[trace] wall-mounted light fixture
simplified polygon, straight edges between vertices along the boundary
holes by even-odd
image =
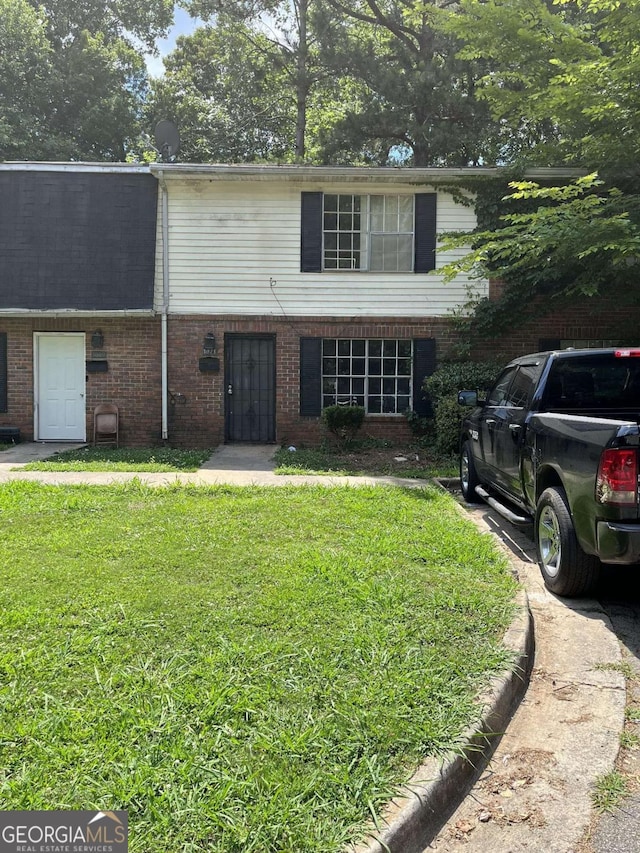
[[[216,342],[214,334],[212,332],[208,332],[204,337],[203,342],[203,356],[208,357],[213,356],[216,351]]]
[[[93,349],[102,349],[104,345],[104,336],[101,330],[97,328],[91,336],[91,345]]]

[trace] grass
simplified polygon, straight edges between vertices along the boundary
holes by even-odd
[[[597,780],[595,788],[592,794],[592,801],[597,811],[601,812],[610,812],[616,809],[629,793],[629,783],[625,776],[616,770],[602,776]]]
[[[175,471],[194,472],[211,456],[211,449],[184,450],[161,447],[146,449],[87,447],[61,452],[51,459],[31,462],[22,467],[27,470],[42,471],[125,471],[148,472],[171,472]]]
[[[295,451],[291,451],[286,447],[280,448],[275,455],[277,473],[288,474],[370,475],[395,476],[407,478],[421,478],[457,476],[457,460],[442,457],[418,445],[395,447],[389,443],[371,441],[360,442],[354,441],[344,447],[332,446],[325,444],[318,447],[296,447]]]
[[[10,449],[16,445],[10,444],[8,444],[0,442],[0,452]]]
[[[131,853],[202,852],[214,853],[338,852],[426,755],[459,747],[461,733],[477,716],[476,693],[506,661],[501,639],[513,609],[514,583],[503,556],[458,512],[451,497],[436,489],[283,487],[275,489],[170,487],[156,490],[135,483],[113,487],[55,487],[17,480],[0,486],[0,798],[3,809],[128,809]]]

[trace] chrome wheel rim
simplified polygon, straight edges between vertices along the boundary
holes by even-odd
[[[469,458],[468,453],[466,450],[462,452],[460,462],[460,475],[462,491],[465,495],[468,493],[469,485]]]
[[[555,577],[559,573],[561,565],[561,549],[560,528],[556,514],[550,506],[545,506],[541,512],[538,524],[538,542],[540,559],[548,576]]]

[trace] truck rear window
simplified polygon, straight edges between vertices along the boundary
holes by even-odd
[[[554,361],[547,380],[542,402],[544,409],[640,409],[640,358],[617,358],[612,354],[601,354],[597,356],[561,359]]]

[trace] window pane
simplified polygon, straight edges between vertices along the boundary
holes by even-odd
[[[323,358],[323,374],[331,376],[336,374],[336,360],[332,358]]]
[[[351,213],[353,209],[353,197],[349,195],[340,195],[339,198],[339,208],[338,208],[341,213]]]
[[[342,339],[337,341],[338,347],[338,355],[342,356],[346,356],[350,355],[351,349],[351,341],[347,339]]]
[[[336,269],[337,267],[337,260],[335,257],[331,257],[325,256],[325,268],[330,269]]]
[[[398,396],[398,412],[404,412],[410,408],[410,398],[407,396]]]
[[[383,230],[384,219],[381,214],[372,214],[370,218],[370,230],[373,232],[378,232]]]
[[[370,206],[370,213],[377,215],[382,215],[384,211],[384,196],[378,195],[371,195],[369,200]]]
[[[370,267],[371,271],[383,271],[384,265],[383,238],[378,235],[371,234],[370,237]]]
[[[383,270],[394,272],[398,270],[398,237],[394,235],[390,235],[386,234],[383,238]]]
[[[371,357],[368,361],[368,371],[369,375],[374,376],[380,376],[382,372],[382,363],[381,359],[371,359]]]
[[[382,386],[382,380],[379,378],[369,378],[369,394],[381,394]]]
[[[399,195],[398,198],[398,209],[401,215],[410,215],[413,219],[414,204],[414,200],[413,196],[409,195]]]
[[[382,356],[382,340],[370,340],[369,343],[369,356]]]
[[[351,391],[351,383],[349,378],[339,378],[337,381],[337,391],[339,395],[349,395]]]
[[[351,342],[352,346],[352,354],[355,356],[365,356],[365,340],[354,340]]]
[[[338,358],[338,375],[342,376],[350,374],[350,358]]]
[[[330,230],[335,231],[337,227],[337,214],[335,213],[325,211],[324,218],[324,230]]]
[[[364,378],[352,378],[352,393],[361,395],[364,394],[364,388],[365,382]]]
[[[324,207],[325,211],[331,211],[335,212],[338,208],[338,196],[334,194],[324,194]]]
[[[411,357],[411,341],[405,340],[401,340],[397,342],[398,346],[398,357]]]
[[[384,340],[383,343],[383,357],[395,357],[397,352],[397,342],[394,340]]]
[[[392,396],[383,396],[383,413],[395,413],[396,407],[395,398]]]
[[[386,376],[395,375],[395,371],[396,365],[395,359],[386,359],[386,357],[383,361],[383,374]]]
[[[413,232],[413,214],[401,214],[399,218],[399,232]]]
[[[409,379],[401,379],[403,378],[397,380],[397,393],[400,394],[408,395],[410,390],[410,386]]]
[[[350,232],[353,228],[353,219],[350,213],[340,213],[338,219],[338,227],[340,231],[346,231]]]
[[[411,271],[413,268],[413,240],[411,236],[400,235],[397,239],[397,271]]]
[[[336,233],[327,233],[324,238],[325,246],[325,251],[335,252],[337,247],[337,243],[338,237]]]
[[[371,413],[381,413],[381,397],[377,396],[368,396],[368,411]]]
[[[357,376],[365,375],[366,371],[365,364],[366,363],[364,358],[357,358],[352,360],[352,375]]]
[[[323,339],[323,354],[327,356],[336,355],[336,341],[332,339]]]
[[[335,404],[335,398],[332,396],[323,396],[323,407],[327,407]]]
[[[391,378],[385,378],[383,381],[383,394],[396,394],[396,382],[395,378],[389,379]]]
[[[332,378],[325,377],[323,380],[323,394],[330,394],[335,393],[336,387],[336,379]]]

